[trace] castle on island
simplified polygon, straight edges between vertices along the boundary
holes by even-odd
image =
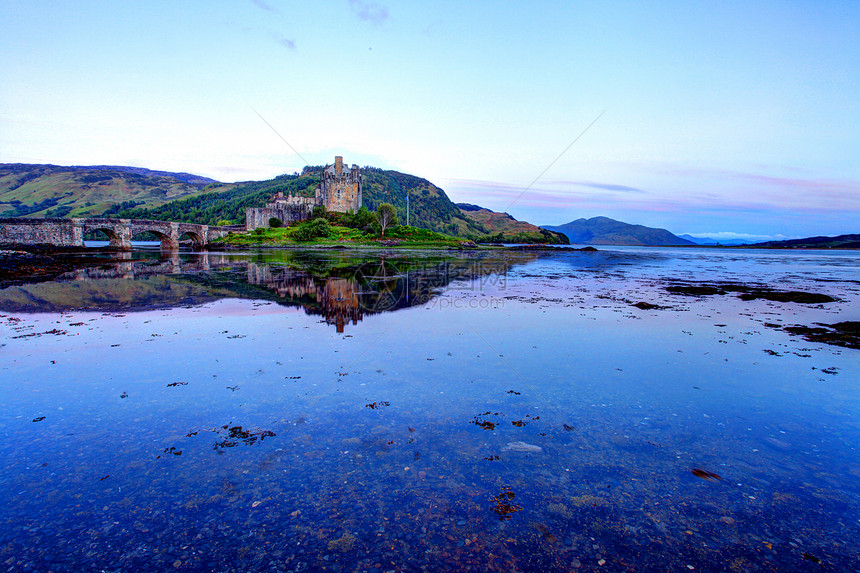
[[[271,218],[278,218],[284,225],[311,217],[314,207],[324,206],[326,211],[349,212],[357,212],[362,205],[362,180],[361,171],[355,163],[351,167],[344,165],[342,156],[336,156],[334,164],[325,166],[321,175],[321,182],[313,198],[287,195],[280,191],[264,208],[246,208],[246,230],[251,231],[259,227],[268,227]]]

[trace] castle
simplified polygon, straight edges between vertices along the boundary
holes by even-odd
[[[285,224],[310,218],[315,206],[324,206],[327,211],[347,212],[351,210],[355,213],[362,205],[362,176],[358,165],[345,166],[341,156],[336,156],[334,164],[325,166],[321,175],[321,183],[313,198],[286,195],[280,192],[263,208],[246,208],[246,230],[250,231],[259,227],[268,227],[271,218],[276,218]]]

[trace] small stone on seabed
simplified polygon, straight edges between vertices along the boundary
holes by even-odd
[[[542,447],[521,441],[516,441],[514,442],[509,442],[503,449],[503,451],[531,452],[532,453],[542,452]]]
[[[597,564],[601,566],[605,564],[605,559],[600,559]]]

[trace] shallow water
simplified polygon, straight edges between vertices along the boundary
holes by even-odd
[[[43,282],[0,289],[0,393],[3,470],[0,491],[0,567],[12,571],[268,571],[670,571],[860,571],[860,393],[857,386],[860,350],[807,341],[778,327],[860,320],[860,256],[859,252],[611,248],[599,252],[413,253],[271,252],[184,254],[167,259],[148,251]],[[814,305],[740,299],[736,293],[698,297],[670,294],[665,287],[678,283],[729,282],[828,294],[838,301]],[[640,301],[659,306],[648,311],[631,306]]]

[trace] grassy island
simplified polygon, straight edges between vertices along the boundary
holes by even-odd
[[[213,245],[232,246],[253,246],[276,247],[322,245],[329,246],[372,246],[429,248],[476,247],[474,242],[415,227],[399,225],[392,226],[381,233],[377,225],[370,225],[366,228],[357,228],[338,224],[322,217],[282,227],[258,228],[251,232],[243,233],[234,233],[213,242]]]
[[[550,233],[537,233],[519,232],[506,235],[502,233],[480,237],[457,237],[420,227],[400,225],[393,204],[381,203],[375,212],[362,207],[356,212],[343,213],[326,211],[322,206],[315,207],[311,218],[284,226],[281,220],[274,217],[270,219],[268,227],[259,227],[249,232],[237,233],[213,241],[213,245],[229,248],[234,247],[346,246],[371,246],[425,248],[477,248],[477,242],[499,243],[508,242],[531,244],[563,243],[562,235]]]

